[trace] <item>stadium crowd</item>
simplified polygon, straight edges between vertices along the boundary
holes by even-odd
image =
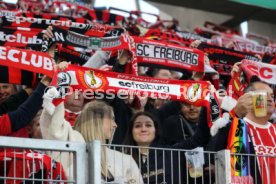
[[[214,183],[214,158],[205,157],[204,176],[193,177],[185,174],[191,166],[187,161],[185,154],[176,154],[161,149],[191,150],[202,146],[205,151],[216,151],[228,149],[232,152],[265,156],[275,156],[276,136],[275,85],[276,85],[275,46],[272,42],[264,44],[243,37],[235,30],[218,26],[198,28],[193,32],[181,31],[176,20],[164,21],[159,18],[155,24],[147,22],[141,18],[142,12],[134,11],[127,17],[112,14],[107,10],[98,10],[84,5],[62,1],[44,2],[28,0],[19,0],[16,6],[0,2],[1,13],[0,42],[0,135],[5,136],[78,142],[90,142],[94,140],[100,140],[102,144],[137,146],[142,148],[125,147],[116,150],[108,146],[101,146],[101,172],[102,180],[107,182],[128,183]],[[236,156],[233,177],[249,177],[250,182],[267,184],[276,182],[276,162],[274,157],[265,157],[251,158],[241,161]],[[61,165],[64,179],[74,176],[72,158],[68,153],[52,152],[46,154]],[[254,93],[264,91],[265,100],[257,102],[265,105],[265,115],[256,115],[256,103]],[[0,169],[1,176],[13,167],[11,162],[5,169]],[[236,45],[241,42],[253,46],[241,48]],[[257,52],[253,47],[263,47],[264,52]],[[15,173],[9,172],[5,176],[15,177]],[[247,169],[247,174],[236,174]],[[1,167],[5,159],[0,156]],[[86,94],[88,88],[92,94]],[[6,179],[0,179],[1,184]]]

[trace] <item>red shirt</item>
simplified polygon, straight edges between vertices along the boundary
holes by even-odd
[[[246,118],[244,118],[244,119],[248,126],[249,136],[251,137],[251,141],[253,142],[255,153],[258,155],[266,155],[266,157],[264,157],[258,156],[257,162],[258,164],[260,173],[262,178],[263,184],[269,184],[276,183],[275,167],[276,159],[276,125],[271,123],[267,122],[267,124],[263,125],[258,124]],[[275,156],[273,157],[267,157],[269,156]]]
[[[12,130],[10,119],[8,114],[4,114],[3,116],[0,116],[0,136],[4,136],[21,137],[27,138],[29,137],[28,132],[26,128],[22,128],[14,132]]]
[[[8,115],[9,114],[5,114],[2,116],[0,116],[0,136],[4,136],[12,132],[11,124],[10,119]]]
[[[75,122],[78,116],[81,112],[82,111],[78,112],[72,112],[69,110],[65,109],[65,119],[70,123],[73,128],[75,124]]]

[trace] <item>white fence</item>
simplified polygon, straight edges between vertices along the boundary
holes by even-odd
[[[239,154],[230,154],[229,150],[223,150],[219,152],[197,152],[189,150],[182,150],[163,148],[151,148],[130,146],[114,145],[101,145],[99,141],[94,141],[88,144],[82,143],[28,139],[5,137],[0,137],[0,184],[18,184],[22,183],[27,184],[31,183],[36,184],[40,183],[53,184],[57,183],[90,184],[110,183],[117,184],[129,183],[168,184],[183,183],[187,184],[200,183],[212,184],[249,183],[258,183],[264,179],[270,183],[275,182],[275,167],[276,159],[273,157]],[[238,172],[245,168],[243,163],[247,163],[250,177],[231,177],[231,168]],[[70,155],[68,160],[70,167],[64,169],[64,173],[58,166],[58,162],[64,162],[62,155]],[[231,167],[230,160],[234,158],[242,162]],[[54,159],[55,161],[46,155],[55,155],[52,153],[57,153],[62,156]],[[268,163],[262,162],[260,158],[268,159]],[[203,163],[201,158],[205,158]],[[102,172],[104,167],[106,172]]]

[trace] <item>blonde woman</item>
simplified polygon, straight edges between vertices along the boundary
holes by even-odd
[[[111,138],[113,130],[117,127],[115,121],[114,113],[112,107],[101,101],[95,101],[87,103],[82,112],[78,118],[75,125],[75,130],[79,131],[82,135],[86,142],[90,142],[94,140],[100,140],[102,144],[105,144],[105,140]],[[112,150],[102,145],[101,154],[101,171],[104,181],[120,181],[130,183],[143,183],[141,175],[137,165],[133,158],[130,156],[114,150]]]
[[[77,119],[74,128],[64,118],[65,109],[64,108],[64,103],[59,104],[57,107],[53,106],[51,98],[55,89],[53,87],[44,95],[43,110],[40,120],[41,132],[44,139],[68,141],[86,142],[90,142],[94,140],[100,140],[102,144],[105,144],[105,140],[111,138],[113,131],[117,126],[114,120],[114,113],[112,107],[101,101],[93,101],[86,104]],[[113,181],[119,183],[123,182],[128,183],[144,183],[137,165],[131,156],[122,153],[108,148],[106,146],[102,146],[101,153],[101,173],[104,181]],[[69,179],[73,179],[73,158],[67,153],[51,152],[50,154],[53,159],[61,162]],[[67,68],[63,66],[62,68]]]

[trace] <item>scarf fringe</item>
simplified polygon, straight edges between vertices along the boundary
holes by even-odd
[[[222,117],[213,122],[213,124],[210,130],[211,135],[214,136],[216,135],[219,129],[225,127],[229,122],[230,117],[228,113],[224,113]]]
[[[54,112],[56,107],[53,103],[53,99],[57,98],[58,96],[59,98],[59,93],[55,87],[53,87],[49,89],[43,96],[43,105],[42,105],[45,110],[47,110],[47,112],[51,115],[53,115]]]

